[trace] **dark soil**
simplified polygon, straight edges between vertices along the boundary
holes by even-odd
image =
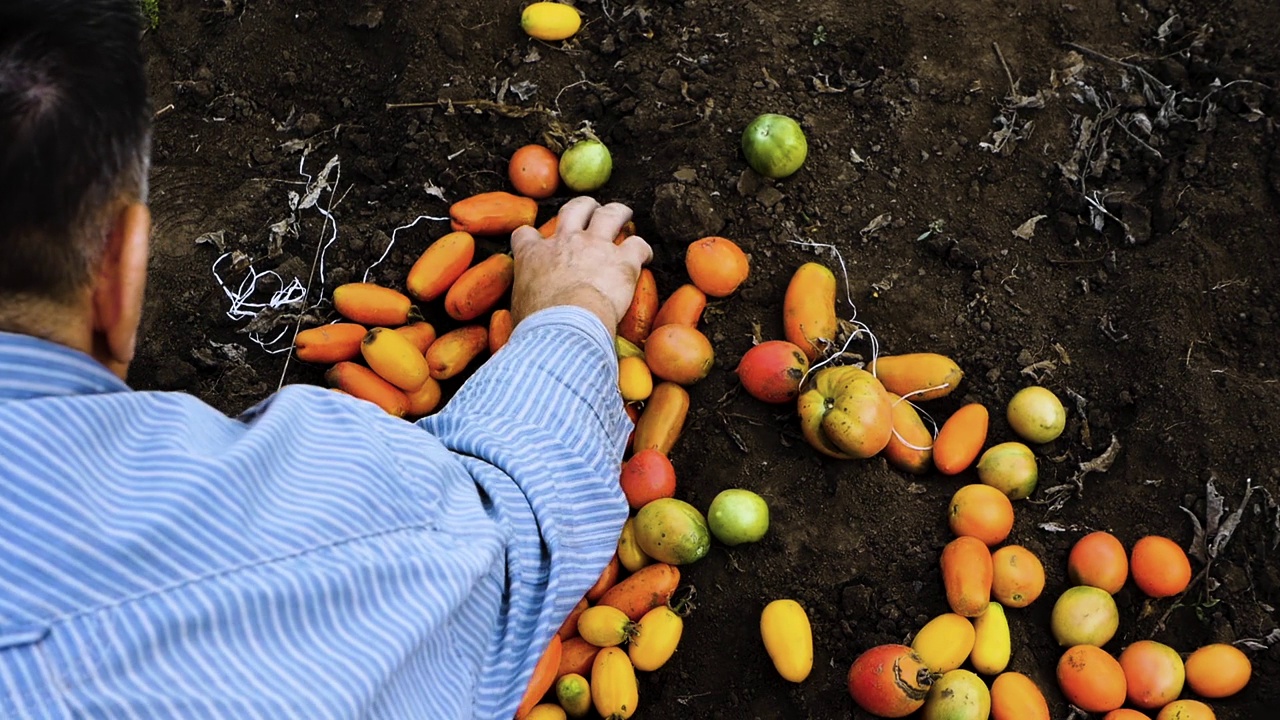
[[[287,354],[268,354],[246,331],[286,349],[294,327],[288,314],[235,319],[211,269],[223,251],[196,238],[220,231],[225,252],[307,286],[314,302],[378,261],[394,229],[422,215],[445,216],[448,200],[506,187],[505,162],[515,149],[588,124],[613,150],[616,172],[598,198],[628,203],[656,253],[654,269],[664,294],[684,282],[683,248],[702,233],[733,237],[752,255],[752,277],[736,296],[711,304],[703,327],[719,352],[715,372],[694,388],[691,422],[673,455],[684,498],[702,508],[724,487],[751,487],[771,500],[774,528],[761,544],[713,551],[685,574],[700,600],[674,661],[642,679],[639,718],[862,718],[845,690],[845,673],[858,652],[877,644],[902,641],[946,607],[936,562],[949,536],[943,511],[953,491],[974,476],[909,478],[879,461],[824,460],[800,440],[793,414],[737,393],[733,370],[756,328],[780,338],[782,293],[794,267],[815,257],[837,269],[836,259],[797,242],[832,243],[847,263],[850,297],[887,352],[935,351],[953,356],[968,373],[960,391],[927,407],[939,419],[969,400],[993,408],[992,441],[1014,440],[1001,411],[1015,390],[1039,380],[1068,402],[1067,433],[1040,449],[1041,490],[1021,504],[1012,538],[1043,557],[1050,580],[1042,601],[1012,615],[1015,669],[1043,687],[1057,719],[1069,713],[1052,675],[1059,653],[1047,628],[1071,543],[1090,529],[1108,529],[1128,545],[1153,532],[1190,546],[1194,527],[1182,507],[1203,518],[1211,478],[1234,511],[1250,479],[1256,489],[1233,540],[1185,597],[1149,602],[1131,584],[1117,595],[1123,623],[1109,650],[1152,637],[1187,653],[1206,642],[1262,639],[1277,629],[1280,466],[1273,455],[1279,432],[1280,149],[1277,145],[1280,7],[1269,0],[1132,0],[896,2],[705,0],[579,0],[589,23],[568,43],[543,44],[522,34],[517,0],[286,3],[276,0],[167,2],[147,42],[158,117],[153,185],[155,256],[143,347],[132,376],[135,387],[188,390],[232,414],[267,396],[281,382]],[[816,638],[816,668],[805,684],[791,686],[775,674],[758,638],[758,612],[777,597],[795,597],[809,609]],[[747,172],[737,141],[749,119],[768,110],[799,118],[810,139],[811,156],[799,174],[774,184]],[[1238,697],[1212,703],[1220,718],[1258,718],[1280,706],[1280,645],[1253,644],[1254,680]],[[398,287],[414,258],[448,223],[425,219],[404,232],[367,278]],[[270,227],[290,216],[288,197],[336,155],[335,184],[272,247]],[[1047,495],[1116,438],[1117,460],[1054,511]],[[338,233],[325,254],[325,282],[311,275],[318,242],[332,234],[316,207],[330,209]],[[388,103],[501,100],[507,110],[477,110],[460,103],[388,109]],[[217,271],[235,292],[249,269],[225,258]],[[321,382],[321,370],[293,362],[284,382]],[[264,303],[280,285],[268,274],[251,299]],[[1028,240],[1012,231],[1043,214]],[[540,219],[552,216],[562,197],[545,203]]]

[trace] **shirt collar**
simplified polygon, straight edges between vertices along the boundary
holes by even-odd
[[[128,391],[129,387],[103,365],[84,353],[52,342],[26,335],[0,332],[0,401],[28,399],[49,396],[63,396]]]

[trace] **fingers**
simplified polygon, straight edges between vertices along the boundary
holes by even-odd
[[[511,240],[511,245],[513,257],[518,258],[522,256],[530,243],[544,240],[541,235],[536,229],[531,226],[526,225],[518,228],[512,233]]]
[[[624,225],[632,216],[632,210],[627,206],[620,203],[612,203],[597,208],[591,217],[587,232],[597,238],[611,242],[619,233]]]
[[[638,236],[633,236],[626,238],[619,248],[624,257],[631,261],[635,261],[635,267],[638,268],[649,263],[652,259],[653,254],[650,246],[645,240]]]
[[[565,236],[580,231],[585,230],[595,211],[600,207],[598,202],[591,197],[580,196],[572,199],[563,206],[558,215],[557,235]]]

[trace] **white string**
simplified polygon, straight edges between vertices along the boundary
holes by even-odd
[[[917,446],[907,441],[895,428],[891,428],[892,433],[902,445],[911,449],[922,452],[927,451],[931,451],[933,447],[932,445],[925,447]]]
[[[232,303],[227,311],[228,317],[237,320],[257,317],[263,310],[296,303],[305,298],[305,289],[296,277],[287,286],[279,274],[272,270],[257,272],[251,264],[247,274],[236,291],[232,291],[218,272],[217,268],[221,262],[233,253],[224,253],[214,262],[212,271],[219,286]],[[282,287],[274,292],[266,302],[255,302],[251,300],[257,292],[258,281],[266,277],[273,277]]]
[[[369,273],[376,267],[382,263],[388,255],[396,241],[396,235],[402,230],[411,228],[417,224],[420,220],[446,221],[451,219],[448,217],[438,217],[422,215],[411,222],[396,228],[392,232],[390,240],[379,259],[367,268],[364,273],[362,280],[368,282]]]

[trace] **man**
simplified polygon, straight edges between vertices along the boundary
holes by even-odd
[[[510,718],[549,638],[607,563],[627,511],[616,480],[627,426],[619,397],[611,336],[651,250],[639,237],[611,244],[630,210],[580,197],[563,206],[557,236],[545,241],[527,226],[514,233],[516,329],[508,345],[480,369],[442,412],[415,425],[390,417],[375,406],[316,387],[290,386],[235,420],[187,395],[130,391],[123,380],[134,351],[146,273],[150,220],[145,203],[150,116],[140,56],[136,0],[6,0],[0,7],[0,718]]]

